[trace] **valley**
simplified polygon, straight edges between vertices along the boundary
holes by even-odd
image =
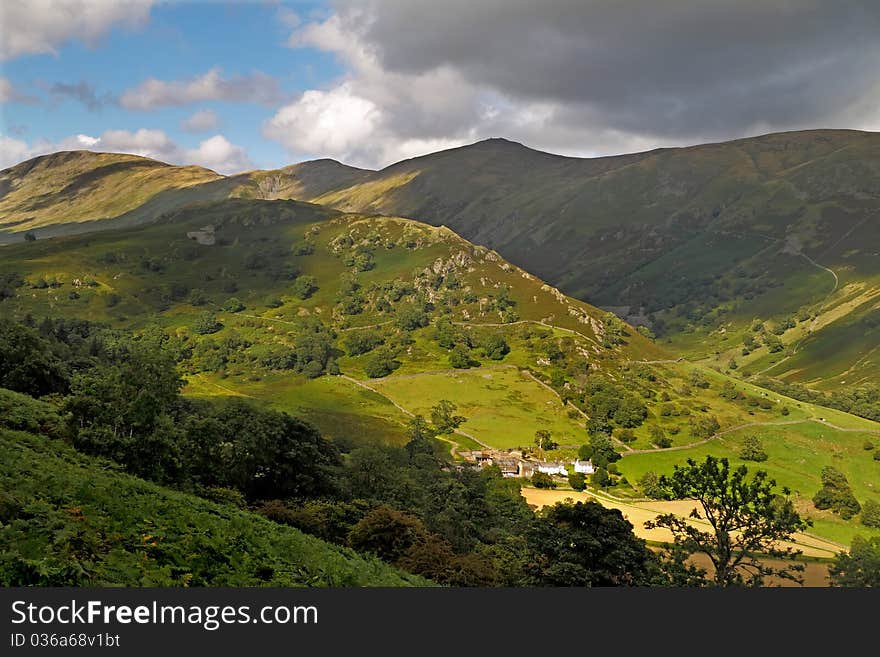
[[[497,139],[405,161],[375,173],[324,160],[226,177],[195,167],[173,167],[134,156],[58,153],[0,172],[0,317],[43,335],[79,334],[100,344],[124,335],[138,343],[159,340],[181,374],[181,404],[244,404],[305,420],[340,451],[346,469],[375,450],[406,453],[427,429],[442,444],[442,471],[456,472],[468,451],[510,452],[527,462],[593,460],[600,472],[576,491],[560,476],[550,491],[498,476],[497,486],[535,509],[570,496],[622,510],[640,538],[663,542],[672,535],[639,526],[661,512],[687,512],[650,489],[653,481],[692,459],[718,456],[770,475],[811,525],[794,540],[806,557],[828,560],[859,536],[880,537],[869,512],[842,513],[813,503],[830,470],[840,474],[862,510],[880,500],[880,321],[880,285],[875,178],[880,142],[873,133],[814,131],[607,158],[563,158]],[[459,559],[502,549],[494,538],[465,536],[427,515],[422,500],[409,506]],[[349,540],[299,517],[292,523],[334,543]],[[504,577],[474,569],[465,577],[499,583]],[[409,571],[456,584],[456,576],[423,569]],[[292,509],[271,507],[263,516],[289,519]],[[381,502],[389,505],[411,494],[393,490]],[[400,456],[383,456],[381,470]],[[386,562],[404,569],[399,554]],[[763,458],[748,455],[757,443]]]

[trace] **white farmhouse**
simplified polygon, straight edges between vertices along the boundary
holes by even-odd
[[[581,473],[587,475],[595,474],[595,469],[593,465],[590,460],[585,461],[575,460],[574,465],[574,471],[577,473]]]
[[[535,469],[540,472],[550,475],[559,475],[566,476],[568,473],[564,464],[556,462],[537,462]]]

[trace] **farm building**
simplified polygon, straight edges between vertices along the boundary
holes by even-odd
[[[585,461],[575,460],[573,465],[575,473],[581,473],[587,475],[594,474],[595,470],[593,465],[590,460]]]
[[[568,472],[564,464],[559,462],[538,462],[534,464],[534,471],[541,472],[550,475],[559,475],[564,476],[568,474]]]

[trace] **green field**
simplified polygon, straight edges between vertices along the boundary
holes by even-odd
[[[257,381],[238,381],[220,378],[215,375],[200,374],[191,376],[184,391],[188,395],[200,397],[240,395],[257,400],[277,409],[305,419],[313,424],[327,437],[344,445],[352,445],[384,443],[399,445],[406,443],[405,425],[409,418],[382,396],[365,389],[341,377],[323,377],[311,380],[296,376],[274,374]]]
[[[458,405],[458,413],[468,419],[462,424],[461,429],[486,445],[500,449],[533,446],[535,433],[539,429],[549,430],[554,440],[563,445],[577,445],[583,443],[585,435],[583,418],[570,418],[557,395],[514,368],[453,371],[411,376],[394,376],[369,384],[412,412],[430,417],[430,408],[444,398]]]
[[[810,499],[821,487],[821,469],[830,464],[846,475],[857,499],[863,503],[868,499],[880,500],[880,462],[873,460],[873,452],[864,449],[865,442],[870,441],[880,446],[880,434],[857,431],[839,431],[817,422],[805,422],[800,424],[776,427],[754,427],[733,432],[691,449],[627,455],[617,465],[629,481],[637,481],[647,470],[670,475],[675,464],[682,464],[689,458],[700,460],[709,454],[730,459],[736,465],[744,463],[751,470],[764,469],[782,486],[788,487],[796,498],[799,511],[815,523],[810,532],[848,546],[854,535],[879,535],[880,531],[859,525],[856,519],[845,521],[830,512],[815,510]],[[738,455],[745,436],[757,436],[761,441],[768,456],[766,461],[758,463],[741,461]]]

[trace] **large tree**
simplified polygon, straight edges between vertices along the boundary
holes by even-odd
[[[838,554],[830,569],[831,581],[833,586],[860,587],[880,587],[880,536],[867,539],[857,535],[853,540],[850,553],[842,552]]]
[[[688,458],[686,466],[676,466],[672,477],[661,477],[661,484],[677,499],[693,499],[699,503],[687,519],[671,513],[658,516],[655,520],[646,524],[647,528],[662,527],[669,529],[674,534],[675,548],[689,555],[702,554],[707,556],[714,567],[714,583],[719,586],[743,585],[760,586],[770,576],[802,582],[803,565],[794,563],[776,566],[767,559],[792,559],[801,552],[789,547],[782,547],[781,542],[791,538],[792,534],[807,527],[808,523],[799,516],[788,497],[789,491],[783,487],[781,494],[775,490],[776,483],[763,471],[757,471],[751,478],[745,465],[731,470],[728,460],[707,456],[702,464]],[[705,532],[705,522],[712,528]]]
[[[593,501],[570,504],[558,503],[535,518],[525,535],[531,555],[527,566],[524,584],[535,586],[606,586],[649,585],[656,582],[658,564],[655,555],[646,547],[645,542],[633,534],[632,527],[619,510],[606,508]]]

